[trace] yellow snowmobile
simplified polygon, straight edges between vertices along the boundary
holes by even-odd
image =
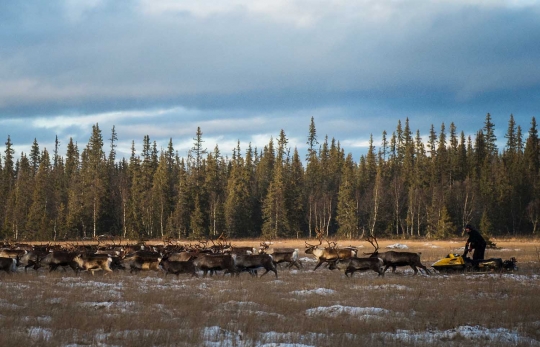
[[[481,260],[473,260],[467,257],[466,254],[462,255],[451,253],[432,264],[432,267],[438,271],[447,273],[454,272],[478,272],[511,271],[518,270],[516,265],[517,261],[514,257],[509,260],[504,261],[500,258],[493,258]]]

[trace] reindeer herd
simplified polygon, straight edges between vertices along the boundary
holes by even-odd
[[[197,244],[181,244],[170,242],[161,246],[148,246],[144,244],[130,245],[113,244],[105,245],[78,245],[74,244],[62,245],[36,245],[4,243],[0,249],[0,270],[12,274],[24,267],[25,273],[30,268],[37,272],[42,267],[50,272],[59,270],[68,271],[70,267],[77,275],[82,271],[93,274],[97,271],[108,273],[121,270],[136,273],[143,271],[163,271],[166,275],[171,274],[177,275],[185,274],[197,277],[201,274],[205,276],[219,272],[236,276],[244,272],[258,278],[257,272],[264,270],[261,277],[271,272],[278,278],[278,267],[303,269],[303,265],[299,257],[299,248],[275,248],[270,241],[261,242],[259,247],[236,247],[221,236],[217,241],[201,241]],[[355,272],[372,270],[382,277],[390,266],[394,273],[397,266],[411,266],[416,276],[419,267],[429,274],[428,269],[420,263],[420,254],[409,252],[379,252],[379,246],[375,237],[365,239],[375,248],[374,252],[365,253],[366,257],[359,257],[356,247],[338,247],[336,242],[327,241],[327,247],[322,246],[323,236],[318,234],[319,244],[305,243],[305,254],[314,257],[317,262],[314,271],[324,264],[331,270],[337,269],[345,273],[350,278]]]

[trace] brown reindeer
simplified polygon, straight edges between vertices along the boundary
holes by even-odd
[[[375,236],[369,236],[365,239],[376,249],[371,253],[364,253],[370,255],[370,257],[381,258],[385,264],[384,273],[390,267],[392,267],[392,273],[395,273],[396,267],[401,266],[410,266],[414,271],[414,275],[417,275],[419,268],[423,269],[428,275],[430,274],[429,270],[421,263],[420,257],[420,253],[408,252],[401,252],[391,251],[379,253],[379,246]]]
[[[330,247],[324,248],[319,248],[320,245],[322,245],[322,233],[318,233],[319,243],[318,245],[312,245],[305,242],[306,246],[305,253],[314,255],[317,258],[318,262],[315,267],[314,271],[321,265],[324,263],[331,262],[335,261],[339,259],[347,259],[356,257],[356,250],[349,248],[341,249],[337,247],[337,243],[333,242],[331,243],[327,241]]]

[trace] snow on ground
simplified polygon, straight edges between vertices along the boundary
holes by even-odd
[[[260,317],[266,316],[280,318],[278,319],[282,319],[286,318],[283,315],[270,311],[270,308],[260,304],[254,302],[228,301],[228,302],[220,304],[215,312],[209,314],[215,314],[219,316],[223,314],[223,312],[232,312],[236,314],[241,313],[248,315],[254,315]]]
[[[386,247],[386,248],[395,249],[406,249],[410,248],[406,245],[398,243],[394,244],[393,244]]]
[[[501,328],[490,329],[480,326],[460,326],[454,329],[444,330],[431,330],[419,332],[408,330],[398,330],[392,333],[373,333],[370,338],[374,341],[387,343],[392,345],[399,344],[451,346],[459,346],[465,343],[469,344],[476,343],[484,345],[494,344],[540,346],[540,342],[525,336],[521,336],[517,331]],[[239,330],[235,332],[216,326],[204,327],[201,333],[201,337],[204,341],[202,346],[211,347],[221,346],[228,347],[236,346],[240,347],[249,346],[272,347],[309,347],[316,346],[317,342],[329,338],[335,338],[339,335],[341,340],[346,341],[357,342],[361,336],[349,333],[341,334],[328,334],[308,332],[302,334],[294,332],[278,332],[272,331],[259,334],[256,341],[245,337],[243,332]]]
[[[509,345],[524,344],[531,346],[540,346],[540,342],[520,335],[518,332],[502,328],[489,329],[481,326],[461,326],[456,328],[444,331],[436,330],[422,332],[418,332],[407,330],[398,330],[394,333],[380,333],[371,335],[378,340],[381,338],[388,343],[394,343],[398,342],[410,344],[417,344],[421,343],[426,344],[440,345],[445,344],[454,345],[459,345],[461,341],[473,342],[476,341],[480,342],[484,345],[489,342],[496,343],[504,343]]]
[[[299,259],[301,262],[305,262],[309,263],[313,262],[314,263],[318,261],[315,258],[311,257],[303,257]]]
[[[334,318],[343,315],[358,316],[358,318],[366,319],[373,318],[381,318],[386,315],[393,314],[392,311],[381,308],[369,307],[357,307],[337,305],[325,307],[318,307],[306,310],[306,315],[312,317],[317,317],[322,316],[327,318],[332,317]]]
[[[124,301],[120,302],[114,302],[107,301],[103,302],[84,302],[77,304],[80,306],[87,307],[95,309],[105,309],[109,310],[113,309],[119,311],[117,312],[126,313],[132,311],[132,308],[136,306],[136,302],[128,302]]]
[[[53,334],[51,329],[48,329],[40,327],[31,327],[27,329],[27,333],[29,337],[33,340],[48,340],[51,338]]]
[[[20,309],[23,307],[18,305],[6,302],[6,300],[0,300],[0,308],[5,309],[15,310]]]
[[[253,346],[253,341],[247,340],[246,342],[243,338],[243,334],[240,330],[237,332],[233,332],[222,328],[218,326],[212,326],[210,327],[205,327],[201,332],[201,336],[204,340],[203,346],[208,347],[234,347]]]
[[[431,243],[425,243],[424,246],[431,248],[440,248],[440,247]]]
[[[289,332],[284,333],[280,332],[271,331],[269,332],[259,334],[258,340],[256,346],[261,346],[272,347],[276,346],[283,347],[310,347],[318,346],[323,339],[331,338],[335,338],[339,336],[338,340],[347,341],[354,341],[358,337],[354,334],[349,333],[339,334],[329,334],[309,332],[305,333]]]
[[[408,287],[403,285],[391,284],[384,284],[382,285],[378,285],[358,286],[352,286],[352,289],[359,290],[380,290],[399,291],[403,291],[412,290]]]
[[[331,289],[321,288],[316,288],[318,289],[304,290],[296,291],[292,291],[291,294],[300,295],[309,295],[313,294],[322,295],[331,295],[336,294],[336,291]]]

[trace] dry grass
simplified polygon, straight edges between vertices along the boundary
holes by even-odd
[[[0,274],[0,321],[2,328],[0,345],[43,346],[292,346],[494,346],[540,346],[540,267],[537,254],[538,242],[506,241],[497,243],[501,250],[487,250],[487,257],[518,258],[520,269],[516,274],[493,274],[412,276],[412,271],[402,268],[379,279],[374,272],[356,274],[349,280],[343,274],[323,268],[313,271],[314,263],[304,260],[304,270],[281,270],[277,281],[270,275],[255,279],[244,273],[237,278],[222,275],[206,278],[177,277],[154,272],[131,275],[127,272],[116,272],[106,276],[83,274],[76,276],[72,271],[48,273],[42,270],[38,273]],[[456,252],[465,242],[399,241],[415,251],[421,251],[424,264],[429,265],[450,252]],[[303,250],[304,241],[276,241],[275,247],[296,247]],[[364,246],[359,251],[369,252],[372,246],[362,241],[339,241],[340,245]],[[234,244],[256,246],[259,242],[245,240]],[[380,241],[381,249],[398,241]]]

